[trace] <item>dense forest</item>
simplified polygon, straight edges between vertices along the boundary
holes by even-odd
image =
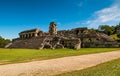
[[[9,39],[5,39],[0,36],[0,48],[6,47],[4,46],[11,42]]]

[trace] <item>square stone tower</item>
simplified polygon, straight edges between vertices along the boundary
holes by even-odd
[[[50,22],[49,30],[49,34],[52,35],[56,35],[57,34],[57,30],[56,26],[57,26],[55,22]]]

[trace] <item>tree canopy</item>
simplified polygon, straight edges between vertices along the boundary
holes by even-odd
[[[5,39],[0,36],[0,48],[6,47],[4,46],[11,42],[9,39]]]
[[[105,25],[101,25],[98,27],[98,31],[101,32],[102,32],[108,35],[113,37],[114,38],[116,39],[114,40],[120,41],[120,22],[119,24],[115,26]]]
[[[115,26],[104,25],[100,25],[98,29],[98,30],[103,32],[104,33],[108,35],[111,35],[115,33]]]

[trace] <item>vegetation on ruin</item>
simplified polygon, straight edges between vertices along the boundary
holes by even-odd
[[[74,56],[86,54],[98,53],[102,52],[106,52],[111,51],[120,50],[120,48],[82,48],[78,50],[63,48],[65,49],[53,49],[55,50],[49,49],[45,49],[41,50],[35,49],[6,49],[0,48],[0,64],[5,64],[14,63],[25,62],[32,61],[41,60],[48,59],[57,58],[69,56]]]
[[[97,28],[99,29],[95,29],[93,28],[89,30],[93,31],[96,31],[107,34],[107,35],[112,37],[112,38],[118,42],[120,42],[120,23],[118,24],[113,26],[111,25],[101,25]]]
[[[79,71],[69,72],[62,74],[56,76],[120,76],[120,59],[115,59],[117,60],[113,60],[102,64],[98,65],[97,66],[82,70]]]
[[[111,36],[111,37],[117,41],[120,41],[120,38],[116,35],[118,34],[109,35]]]
[[[100,25],[98,29],[95,30],[106,34],[110,36],[116,40],[116,41],[120,42],[120,22],[119,24],[115,26],[107,25]]]

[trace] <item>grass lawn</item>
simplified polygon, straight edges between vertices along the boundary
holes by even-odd
[[[15,63],[24,62],[38,60],[50,59],[55,58],[70,56],[74,56],[86,54],[96,53],[105,52],[111,51],[120,50],[120,48],[81,48],[80,50],[66,49],[67,48],[63,49],[54,49],[56,50],[46,49],[41,50],[33,49],[6,49],[0,48],[0,64],[4,64]]]
[[[55,75],[58,76],[120,76],[120,59],[118,59],[116,60],[110,61],[106,63],[101,64],[94,67],[93,67],[79,71],[70,72],[59,75]]]

